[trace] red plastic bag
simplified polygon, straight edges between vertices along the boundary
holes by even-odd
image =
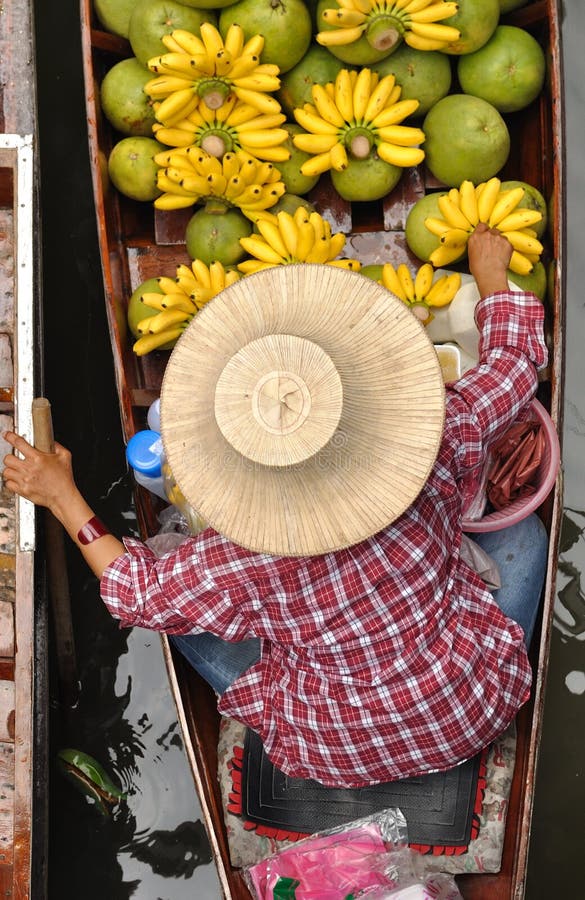
[[[488,474],[486,490],[488,501],[494,509],[500,510],[519,498],[532,494],[536,489],[535,481],[537,472],[541,463],[545,446],[545,437],[540,421],[526,420],[514,423],[506,432],[491,448],[491,463]]]

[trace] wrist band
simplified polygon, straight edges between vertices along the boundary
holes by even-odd
[[[99,538],[110,533],[108,530],[97,516],[94,515],[78,532],[77,537],[78,541],[83,545],[87,545]]]

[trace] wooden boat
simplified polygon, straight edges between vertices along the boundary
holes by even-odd
[[[0,495],[2,527],[0,541],[0,895],[21,899],[46,896],[47,803],[46,784],[48,705],[46,656],[47,620],[41,567],[34,564],[38,537],[33,506],[2,489]],[[40,376],[39,304],[38,189],[38,159],[36,149],[36,78],[35,74],[32,5],[28,0],[7,0],[0,16],[0,242],[0,294],[3,300],[0,321],[0,430],[15,429],[32,438],[32,409],[33,393]],[[1,456],[10,449],[2,440]]]
[[[98,86],[108,67],[131,52],[128,42],[102,31],[92,14],[90,0],[81,0],[81,11],[89,141],[105,293],[123,428],[126,439],[145,424],[147,407],[158,395],[168,353],[156,352],[137,359],[124,329],[126,300],[141,281],[161,274],[174,275],[178,262],[189,262],[183,242],[185,219],[153,210],[150,204],[133,203],[108,186],[104,177],[104,162],[112,145],[121,136],[113,134],[99,112]],[[549,411],[560,434],[562,425],[565,223],[564,205],[563,94],[559,4],[554,0],[536,0],[501,20],[528,29],[547,51],[548,77],[542,96],[529,107],[509,119],[513,148],[501,178],[521,179],[539,188],[549,200],[552,225],[547,236],[546,258],[550,263],[547,327],[552,359],[540,382],[539,397]],[[561,509],[561,478],[539,511],[551,537],[540,625],[533,641],[534,688],[531,702],[522,708],[517,720],[518,736],[516,764],[510,798],[501,870],[498,874],[462,875],[458,880],[465,898],[518,898],[523,895],[527,866],[535,774],[540,739],[557,560],[557,547]],[[217,751],[219,720],[213,693],[162,638],[169,676],[186,747],[224,894],[234,900],[250,898],[240,872],[231,867],[217,778]],[[381,203],[352,205],[341,201],[322,178],[310,199],[348,236],[348,244],[364,263],[399,259],[404,252],[404,221],[412,202],[428,188],[437,187],[423,167],[406,171],[395,191]],[[156,529],[156,507],[151,494],[137,488],[136,507],[140,530],[145,538]]]

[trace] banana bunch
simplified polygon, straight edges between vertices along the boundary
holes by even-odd
[[[245,42],[243,28],[233,23],[226,33],[225,42],[217,28],[208,22],[200,25],[200,37],[181,29],[174,30],[171,34],[162,36],[162,40],[169,52],[148,60],[148,68],[158,76],[145,83],[144,90],[151,99],[158,101],[154,106],[156,118],[162,123],[171,127],[186,118],[197,106],[201,100],[211,109],[219,109],[232,92],[243,102],[268,115],[280,112],[280,103],[269,93],[277,90],[280,86],[279,67],[273,64],[260,64],[260,55],[264,47],[264,36],[256,35]]]
[[[461,284],[461,275],[456,272],[444,275],[433,281],[435,272],[433,266],[429,263],[425,263],[417,271],[414,280],[407,265],[403,263],[396,268],[389,262],[383,265],[381,284],[394,294],[408,306],[416,317],[426,326],[433,320],[432,307],[443,307],[452,301]]]
[[[177,267],[175,279],[161,275],[157,280],[162,292],[145,292],[140,299],[145,305],[157,311],[155,315],[145,318],[138,324],[137,329],[141,335],[133,345],[134,354],[142,356],[178,338],[198,311],[213,297],[226,287],[240,278],[239,272],[231,270],[226,271],[220,261],[213,262],[208,266],[200,260],[194,260],[190,267],[182,264]]]
[[[299,206],[292,215],[285,211],[280,211],[277,215],[265,214],[257,219],[256,224],[259,233],[240,238],[240,244],[254,258],[245,260],[238,264],[239,271],[245,275],[273,266],[295,263],[316,263],[329,264],[358,271],[361,267],[359,261],[352,259],[335,259],[344,247],[346,238],[342,231],[331,235],[331,226],[318,212],[309,213],[304,206]]]
[[[380,159],[394,166],[403,167],[418,165],[424,159],[425,153],[419,146],[425,139],[424,131],[399,124],[419,107],[419,100],[413,99],[400,101],[401,87],[397,85],[393,74],[380,78],[378,73],[363,67],[359,72],[341,69],[333,82],[324,85],[316,84],[312,86],[312,102],[294,110],[295,119],[306,133],[294,135],[293,142],[297,148],[313,155],[301,167],[302,174],[309,176],[319,175],[330,169],[341,171],[348,166],[350,158],[366,159],[374,148]]]
[[[459,188],[453,188],[446,194],[439,197],[437,202],[443,218],[427,217],[424,224],[428,230],[439,238],[440,244],[429,256],[430,262],[438,268],[461,258],[466,251],[467,242],[478,223],[482,222],[501,231],[513,246],[509,269],[519,275],[529,275],[544,249],[532,227],[543,218],[538,210],[518,208],[525,192],[522,186],[501,192],[501,180],[494,177],[476,186],[470,181],[463,181]]]
[[[218,110],[211,110],[203,101],[184,119],[172,126],[157,123],[153,125],[153,134],[158,141],[169,146],[186,148],[193,145],[200,148],[209,155],[221,158],[226,152],[242,149],[255,158],[276,162],[282,162],[290,158],[290,152],[282,144],[288,139],[288,132],[279,126],[287,119],[283,113],[262,114],[254,107],[241,101],[232,93]]]
[[[189,207],[198,202],[212,196],[225,201],[227,205],[239,207],[252,220],[257,212],[265,210],[274,205],[286,190],[285,184],[280,179],[280,173],[271,162],[259,160],[242,150],[225,153],[221,160],[206,153],[197,146],[161,151],[154,158],[160,168],[157,174],[157,184],[162,193],[154,202],[155,207],[162,210],[170,210]]]
[[[323,11],[322,18],[328,27],[316,35],[317,42],[326,47],[344,46],[355,42],[364,36],[370,46],[377,50],[389,52],[403,40],[414,49],[426,51],[443,49],[450,43],[459,39],[460,33],[458,29],[439,22],[454,15],[458,9],[458,3],[442,0],[336,0],[338,6]]]

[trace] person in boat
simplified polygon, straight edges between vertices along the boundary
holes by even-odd
[[[476,536],[498,566],[502,585],[493,593],[462,556],[462,516],[469,485],[480,471],[490,443],[503,433],[536,394],[539,368],[547,363],[542,304],[532,293],[510,293],[507,276],[512,247],[498,231],[479,226],[468,242],[469,266],[480,292],[475,318],[481,335],[479,364],[454,383],[434,393],[422,427],[428,429],[433,454],[417,472],[417,437],[409,451],[412,469],[388,457],[394,489],[408,493],[384,527],[338,549],[320,553],[321,528],[314,528],[312,552],[297,555],[254,551],[209,527],[158,558],[150,545],[133,538],[118,539],[101,524],[75,484],[70,452],[57,443],[54,455],[35,450],[23,437],[9,431],[4,437],[17,453],[5,456],[3,477],[6,488],[52,510],[100,581],[101,597],[123,627],[138,626],[165,632],[218,694],[219,712],[243,722],[258,733],[272,762],[285,773],[339,787],[364,786],[450,768],[476,754],[505,730],[530,695],[531,671],[527,653],[540,599],[547,559],[547,533],[534,514],[505,530]],[[257,546],[277,512],[253,492],[240,504],[239,521],[255,533],[247,545]],[[313,489],[317,523],[336,505],[331,493],[320,496],[317,470]],[[370,410],[368,425],[376,429],[388,405],[380,395],[379,411]],[[162,390],[163,442],[172,441],[164,416],[168,368]],[[344,518],[353,507],[365,516],[371,511],[340,496]],[[419,388],[411,407],[428,396],[430,388]],[[168,366],[181,348],[189,329],[174,348]],[[388,485],[382,471],[379,490],[383,498]],[[347,350],[368,341],[348,341]],[[217,502],[224,491],[219,477]],[[251,465],[248,477],[260,470]]]

